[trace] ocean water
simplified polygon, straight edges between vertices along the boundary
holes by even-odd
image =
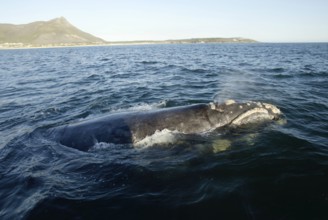
[[[0,50],[0,219],[328,219],[328,44],[214,44],[156,45],[68,48],[47,49]],[[86,152],[61,145],[44,137],[43,132],[52,127],[119,112],[132,111],[148,111],[154,109],[208,102],[215,100],[222,102],[227,99],[263,101],[277,105],[284,114],[284,120],[258,128],[238,129],[210,135],[194,137],[182,144],[158,144],[138,149],[128,145],[98,144]]]

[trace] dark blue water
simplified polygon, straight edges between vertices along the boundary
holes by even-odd
[[[125,46],[46,49],[0,50],[0,219],[328,219],[328,44],[210,44],[194,45],[179,45]],[[186,144],[163,146],[159,145],[141,149],[136,149],[128,145],[114,145],[104,144],[86,152],[63,146],[43,137],[42,131],[55,126],[123,111],[144,111],[160,108],[210,102],[214,99],[221,101],[232,98],[239,101],[256,100],[275,104],[281,109],[286,119],[284,123],[274,123],[259,129],[232,131],[212,137],[200,137]]]

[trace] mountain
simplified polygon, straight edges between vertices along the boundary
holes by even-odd
[[[50,45],[73,44],[87,44],[104,43],[106,42],[102,39],[94,36],[88,33],[82,31],[75,27],[67,21],[64,17],[60,17],[47,21],[39,21],[27,24],[18,25],[10,24],[0,24],[0,44],[18,44],[27,45],[25,44],[34,45]]]
[[[141,41],[123,41],[107,42],[102,39],[80,30],[71,24],[63,17],[59,17],[48,21],[39,21],[26,24],[17,25],[11,24],[0,24],[0,49],[4,48],[15,48],[38,47],[76,46],[91,45],[118,45],[141,44],[179,44],[202,43],[253,43],[258,41],[250,39],[237,37],[233,38],[197,38],[185,39],[171,40],[153,41],[149,40]]]

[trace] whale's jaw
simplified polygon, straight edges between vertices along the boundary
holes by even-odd
[[[212,111],[217,111],[217,118],[213,117],[212,118],[213,121],[216,121],[216,127],[231,126],[235,127],[237,126],[256,123],[260,123],[265,121],[278,120],[281,116],[281,111],[275,106],[271,104],[258,102],[254,102],[238,103],[233,100],[228,100],[222,104],[213,103],[209,104]]]
[[[231,124],[237,126],[250,123],[254,123],[264,121],[274,120],[279,118],[280,112],[280,111],[277,107],[270,104],[263,103],[260,103],[261,106],[254,108],[243,113],[236,118],[231,122]]]

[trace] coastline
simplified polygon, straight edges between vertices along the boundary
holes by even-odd
[[[128,46],[149,45],[158,45],[179,44],[260,44],[258,43],[266,44],[264,43],[271,44],[327,44],[328,42],[256,42],[213,42],[197,43],[187,42],[183,43],[165,42],[154,42],[150,41],[148,42],[125,42],[114,43],[92,44],[79,44],[57,45],[39,45],[19,46],[15,46],[5,47],[0,44],[0,51],[3,50],[15,50],[36,49],[49,49],[64,48],[68,48],[89,47],[102,47],[121,46]]]
[[[88,47],[97,47],[116,46],[125,46],[142,45],[146,45],[161,44],[159,43],[120,43],[117,44],[89,44],[65,45],[49,45],[35,46],[31,46],[13,47],[4,47],[0,45],[0,50],[14,50],[33,49],[44,49],[61,48],[69,48]]]
[[[102,43],[104,42],[88,43],[71,43],[49,44],[35,44],[13,43],[4,43],[0,44],[0,50],[21,49],[35,49],[58,48],[81,47],[86,47],[109,46],[120,46],[143,45],[167,44],[188,44],[223,43],[260,43],[257,41],[248,39],[240,38],[195,38],[191,39],[168,40],[158,41],[147,40],[135,41],[124,41],[108,42]]]

